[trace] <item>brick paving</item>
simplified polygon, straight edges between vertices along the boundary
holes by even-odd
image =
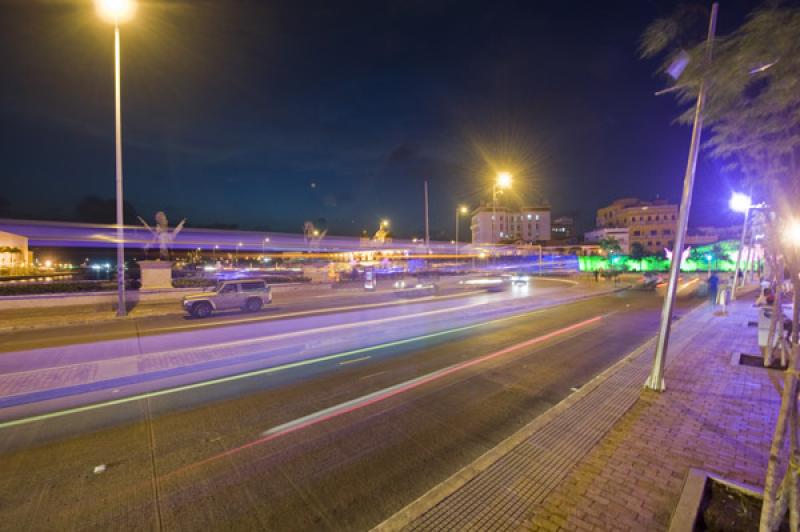
[[[758,368],[730,365],[731,351],[758,354],[756,330],[746,325],[756,315],[749,298],[730,306],[728,316],[716,316],[702,306],[674,328],[666,376],[667,392],[660,394],[642,389],[652,358],[652,344],[631,355],[530,425],[524,438],[503,454],[492,459],[468,480],[451,480],[457,487],[440,489],[425,496],[381,526],[385,529],[424,530],[666,530],[689,468],[701,468],[729,479],[757,486],[763,484],[769,446],[780,400],[770,379],[778,380],[780,373]]]

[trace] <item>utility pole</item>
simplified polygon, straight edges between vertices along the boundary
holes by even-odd
[[[121,105],[120,72],[120,44],[119,25],[115,23],[115,138],[116,172],[115,180],[116,188],[116,211],[117,233],[117,275],[118,293],[117,316],[122,317],[127,316],[125,285],[124,233],[123,198],[122,154],[121,137]]]
[[[703,109],[706,97],[707,84],[704,76],[700,84],[695,113],[689,153],[685,175],[677,229],[670,268],[670,276],[663,304],[657,343],[655,355],[651,372],[645,384],[647,388],[657,391],[665,391],[664,377],[665,359],[667,352],[673,311],[683,249],[691,204],[696,165],[699,151],[703,120]],[[709,23],[706,48],[706,69],[710,66],[712,55],[712,48],[719,4],[715,2],[712,6]]]
[[[731,301],[736,300],[736,291],[738,284],[738,278],[740,271],[740,265],[744,249],[744,242],[745,240],[751,207],[749,205],[744,214],[744,219],[737,258],[734,275],[733,282],[731,286]]]
[[[429,253],[430,249],[429,222],[429,208],[428,185],[428,181],[429,180],[425,179],[424,184],[424,198],[425,204],[424,208],[425,220],[425,241],[426,249]]]

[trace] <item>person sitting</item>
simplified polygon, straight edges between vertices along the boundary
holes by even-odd
[[[771,305],[774,303],[774,295],[770,288],[763,288],[760,294],[755,302],[755,306],[760,307],[758,306]]]

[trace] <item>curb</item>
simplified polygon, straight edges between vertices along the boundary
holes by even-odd
[[[457,491],[555,418],[594,390],[610,377],[651,349],[657,341],[657,333],[612,365],[594,377],[579,389],[563,399],[519,430],[469,464],[464,467],[370,530],[377,532],[392,532],[401,530],[433,508],[445,499]],[[673,331],[680,329],[690,316],[706,308],[706,304],[702,303],[683,316],[681,320],[673,326]]]

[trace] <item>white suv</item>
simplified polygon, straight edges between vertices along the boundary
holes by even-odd
[[[258,312],[264,305],[272,303],[271,289],[264,280],[257,279],[255,280],[238,280],[224,281],[211,291],[187,296],[183,300],[183,307],[188,313],[197,318],[208,317],[215,311],[235,309],[240,309],[251,312]]]

